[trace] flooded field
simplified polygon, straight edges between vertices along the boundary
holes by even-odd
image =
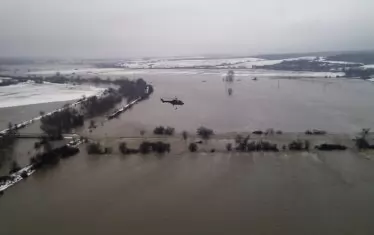
[[[56,167],[38,172],[7,191],[0,199],[0,230],[2,234],[125,234],[360,234],[373,234],[374,199],[374,175],[373,152],[360,153],[352,150],[328,153],[319,152],[243,153],[199,153],[193,154],[173,149],[172,153],[164,156],[153,155],[143,156],[122,156],[115,151],[112,155],[88,156],[83,145],[79,155],[62,161]],[[374,102],[374,84],[360,80],[328,79],[321,77],[295,79],[291,76],[258,76],[258,81],[253,81],[253,73],[238,73],[235,83],[227,84],[221,80],[226,71],[208,71],[196,72],[180,71],[165,73],[139,71],[132,75],[129,71],[102,74],[106,76],[120,77],[124,75],[142,77],[156,88],[150,99],[139,103],[116,119],[106,122],[91,133],[83,131],[86,135],[109,142],[118,137],[139,136],[140,129],[150,133],[156,125],[167,125],[175,127],[177,132],[186,130],[192,133],[201,125],[209,126],[218,133],[251,131],[257,129],[275,128],[288,132],[302,132],[312,127],[338,133],[354,133],[365,127],[374,127]],[[175,98],[185,101],[185,105],[176,109],[170,105],[161,103],[159,98]],[[20,163],[27,162],[25,154]],[[227,94],[230,87],[233,91],[232,95]],[[183,141],[178,148],[185,148]],[[32,146],[28,141],[24,146]]]
[[[374,120],[370,117],[374,116],[374,105],[371,101],[374,97],[374,84],[368,81],[318,77],[310,78],[299,78],[279,76],[274,77],[262,74],[257,81],[253,81],[253,73],[239,72],[236,77],[236,81],[230,84],[223,82],[224,71],[203,71],[199,73],[178,71],[180,73],[142,73],[138,73],[134,77],[142,77],[155,87],[155,91],[150,100],[140,103],[131,111],[106,125],[105,132],[96,134],[119,136],[135,128],[135,133],[139,133],[139,128],[153,129],[156,125],[170,125],[181,131],[185,130],[195,131],[198,126],[203,125],[210,127],[217,132],[248,131],[259,129],[273,128],[291,132],[302,132],[310,128],[324,129],[331,132],[344,133],[350,133],[374,126]],[[174,96],[184,101],[185,105],[176,109],[170,105],[161,103],[159,98],[174,98]],[[232,95],[228,94],[228,89],[232,89]]]

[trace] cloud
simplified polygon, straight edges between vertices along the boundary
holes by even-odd
[[[150,1],[140,0],[78,0],[74,1],[58,0],[35,0],[31,1],[15,0],[0,0],[0,55],[5,56],[111,57],[161,56],[172,55],[217,54],[227,53],[240,54],[333,50],[368,49],[374,48],[374,27],[370,26],[374,19],[369,9],[374,9],[374,2],[369,0],[316,0],[312,1],[294,0],[251,0],[154,0]]]

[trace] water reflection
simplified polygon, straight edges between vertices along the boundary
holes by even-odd
[[[227,91],[227,92],[230,97],[233,93],[233,92],[232,88],[228,88]]]

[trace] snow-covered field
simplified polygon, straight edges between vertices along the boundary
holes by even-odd
[[[57,84],[46,83],[42,84],[26,83],[22,83],[20,84],[12,85],[8,86],[0,87],[0,108],[4,107],[8,107],[43,103],[61,101],[67,101],[81,98],[83,96],[93,96],[104,89],[91,86],[83,85]]]
[[[85,74],[98,75],[104,73],[116,71],[120,70],[119,69],[113,68],[78,68],[76,69],[72,69],[52,70],[40,70],[26,73],[26,74],[31,75],[43,75],[47,76],[54,75],[57,73],[61,74],[62,75],[78,75]]]
[[[140,68],[144,69],[151,68],[185,68],[202,67],[229,68],[252,68],[252,65],[262,65],[275,64],[281,62],[281,60],[265,60],[257,58],[247,57],[249,58],[239,58],[217,59],[177,59],[179,60],[171,59],[161,59],[141,60],[129,61],[118,64],[125,68],[135,68],[140,69]]]
[[[257,58],[250,57],[242,58],[236,58],[214,59],[160,59],[138,60],[128,61],[117,64],[120,66],[131,69],[141,69],[156,68],[160,69],[175,68],[191,68],[208,67],[221,68],[244,69],[251,69],[255,66],[270,65],[281,63],[282,61],[305,60],[317,60],[321,62],[324,62],[336,64],[349,64],[350,62],[333,61],[329,61],[322,57],[310,56],[304,57],[290,58],[282,60],[269,60]]]
[[[371,64],[362,66],[364,68],[369,68],[373,69],[374,68],[374,64]]]

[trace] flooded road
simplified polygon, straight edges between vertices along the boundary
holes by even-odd
[[[2,234],[73,234],[273,234],[373,234],[374,228],[372,221],[374,214],[374,180],[373,161],[351,153],[346,152],[337,154],[261,154],[188,154],[162,157],[152,156],[133,156],[125,157],[116,155],[95,157],[83,154],[61,162],[58,167],[42,172],[38,172],[6,193],[0,200],[0,225]]]

